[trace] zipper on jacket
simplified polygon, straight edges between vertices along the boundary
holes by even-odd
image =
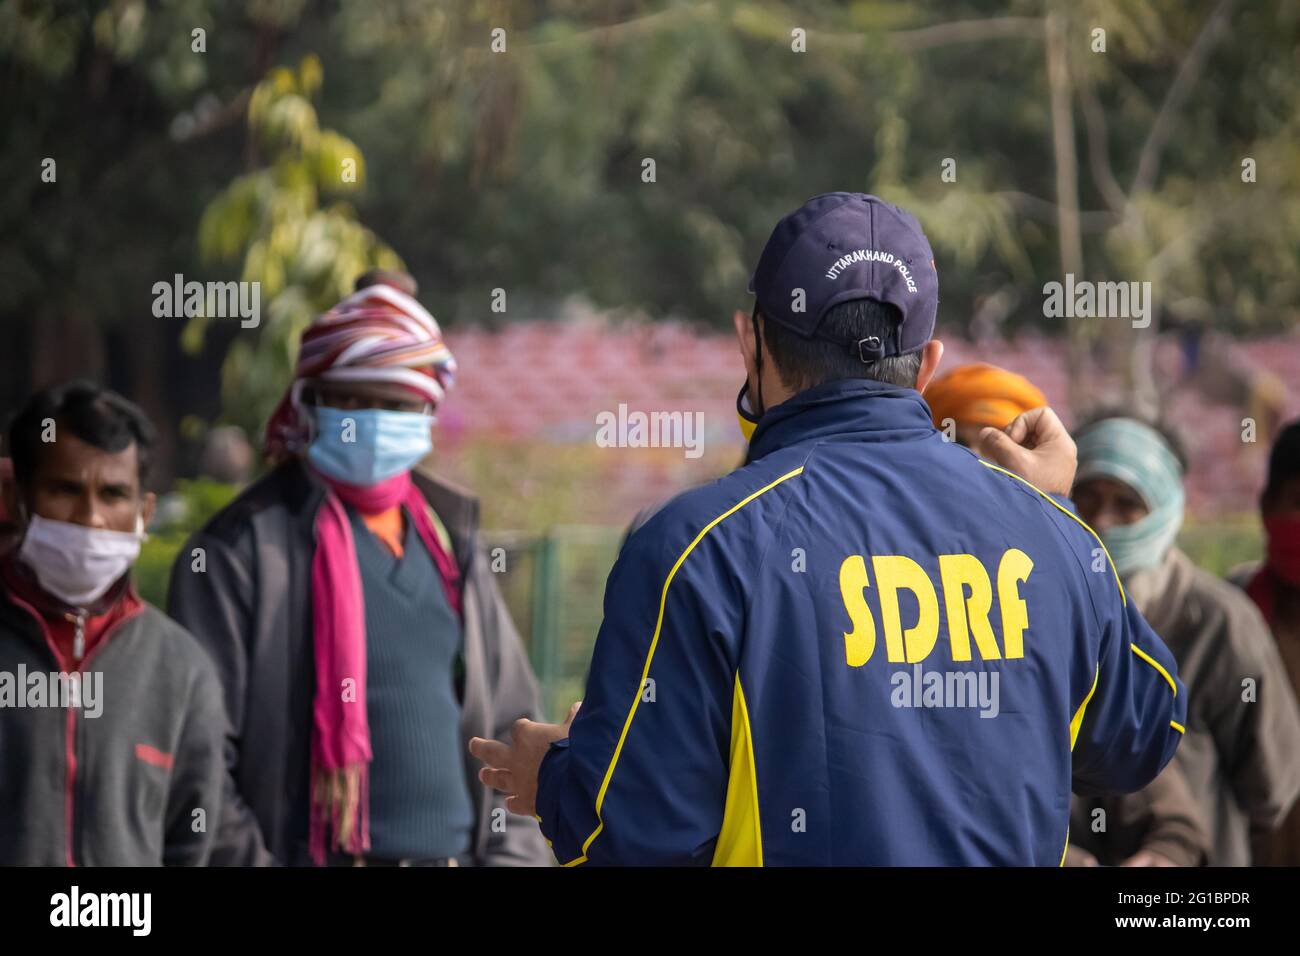
[[[76,868],[75,842],[77,747],[77,708],[68,706],[65,728],[65,756],[66,764],[65,789],[66,866]],[[89,661],[84,659],[84,625],[87,612],[82,608],[78,613],[65,615],[75,626],[73,654],[75,659],[72,676],[79,682]],[[58,668],[63,671],[64,662],[39,611],[14,593],[7,596],[11,602],[24,610],[33,618]],[[140,607],[118,620],[103,633],[96,648],[96,655],[108,642],[108,638],[122,626],[140,614],[146,605],[141,603]]]
[[[66,865],[70,867],[76,867],[75,834],[76,785],[78,758],[76,707],[68,707],[65,734],[65,754],[66,766],[65,789],[65,828],[67,843]],[[74,637],[72,649],[73,669],[69,675],[69,680],[76,683],[79,701],[82,662],[85,652],[85,627],[86,611],[82,609],[75,613],[65,613],[64,618],[74,625]]]
[[[74,850],[76,831],[76,801],[77,739],[77,708],[68,707],[68,789],[67,798],[68,866],[78,866]],[[101,634],[93,654],[88,657],[84,657],[84,622],[87,614],[83,608],[76,617],[76,635],[74,639],[74,655],[76,659],[74,679],[80,681],[91,659],[98,655],[108,644],[110,639],[119,629],[142,613],[146,605],[142,602],[135,611],[118,619]]]
[[[74,625],[73,658],[79,665],[85,655],[85,635],[84,628],[87,612],[83,609],[76,614],[65,614],[65,618]]]
[[[68,707],[67,745],[67,804],[66,808],[68,843],[68,866],[76,866],[74,849],[76,829],[75,803],[76,795],[76,774],[78,761],[76,707]],[[75,671],[68,677],[76,684],[78,704],[80,702],[83,660],[85,653],[85,624],[87,612],[82,608],[74,615],[66,615],[74,625],[73,655]]]

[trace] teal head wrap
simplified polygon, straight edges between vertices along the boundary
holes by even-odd
[[[1108,528],[1099,534],[1121,576],[1159,564],[1175,541],[1184,517],[1183,469],[1176,455],[1164,437],[1155,429],[1133,419],[1114,418],[1103,420],[1084,431],[1078,440],[1078,465],[1076,483],[1099,477],[1112,479],[1131,487],[1144,501],[1150,512],[1135,524]]]

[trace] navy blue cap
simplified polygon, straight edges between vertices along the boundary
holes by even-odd
[[[808,338],[816,337],[841,343],[867,361],[915,352],[931,339],[935,326],[938,301],[938,277],[931,248],[915,216],[874,196],[859,193],[833,192],[815,196],[778,223],[766,244],[749,286],[764,316]],[[886,339],[840,340],[818,330],[827,311],[843,301],[868,298],[895,305],[903,316],[896,331]]]

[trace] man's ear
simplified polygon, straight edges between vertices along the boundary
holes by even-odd
[[[755,363],[755,345],[753,324],[750,314],[738,309],[733,314],[733,323],[739,347],[745,367],[748,379],[752,382],[756,380],[757,369]]]
[[[941,362],[944,350],[942,342],[936,339],[931,339],[923,348],[921,354],[921,366],[918,372],[916,388],[918,392],[923,393],[935,374]]]
[[[146,528],[150,525],[155,511],[157,499],[156,493],[152,491],[148,491],[143,496],[141,514],[144,527]]]

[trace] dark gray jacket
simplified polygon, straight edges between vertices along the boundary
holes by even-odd
[[[1197,567],[1175,546],[1158,567],[1131,574],[1124,580],[1129,597],[1173,653],[1189,695],[1186,733],[1173,762],[1181,769],[1210,829],[1209,864],[1213,866],[1248,866],[1257,849],[1282,822],[1300,793],[1300,708],[1269,627],[1249,597],[1228,583]]]
[[[234,792],[228,790],[212,863],[230,865],[307,865],[310,755],[315,678],[311,616],[310,579],[316,514],[325,496],[324,485],[296,461],[284,463],[248,488],[187,542],[172,571],[168,611],[191,630],[217,663],[232,728],[225,750]],[[535,822],[504,811],[504,799],[477,781],[478,765],[467,750],[469,737],[506,738],[515,719],[539,716],[536,680],[478,541],[478,500],[448,484],[417,471],[414,480],[449,532],[462,573],[464,590],[463,666],[458,681],[466,778],[477,812],[472,854],[477,865],[540,865],[552,860]]]
[[[0,865],[92,866],[201,865],[207,861],[220,815],[224,763],[221,754],[225,719],[219,684],[209,660],[190,635],[154,607],[144,604],[139,612],[116,623],[84,660],[81,681],[97,683],[82,699],[83,707],[21,706],[0,691]],[[0,596],[0,672],[12,683],[18,674],[41,675],[32,686],[60,668],[34,613],[15,603],[7,592]]]

